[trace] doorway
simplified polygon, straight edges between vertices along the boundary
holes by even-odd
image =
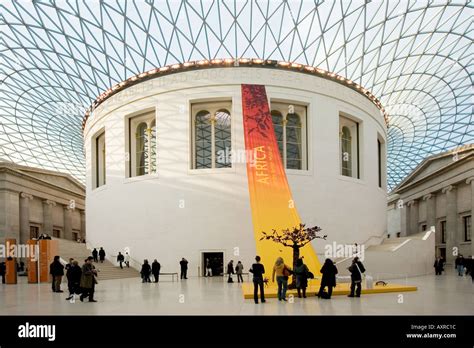
[[[439,248],[440,255],[438,256],[440,256],[444,259],[442,260],[446,260],[446,248]]]
[[[212,271],[212,276],[223,276],[224,272],[224,253],[222,252],[203,252],[202,255],[202,276],[206,276],[206,260],[210,260],[209,261]]]

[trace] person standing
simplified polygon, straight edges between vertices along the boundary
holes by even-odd
[[[276,274],[276,279],[278,286],[278,301],[286,301],[286,293],[288,285],[288,280],[291,270],[287,265],[286,266],[282,257],[278,257],[275,262],[273,269],[272,278],[272,282],[275,282],[275,276]]]
[[[233,283],[232,274],[236,273],[234,271],[233,260],[230,260],[230,261],[227,266],[228,280],[227,282],[229,283]]]
[[[95,285],[96,281],[95,277],[98,273],[92,263],[94,257],[88,257],[85,261],[84,265],[82,267],[82,271],[80,283],[80,286],[82,290],[82,293],[80,297],[80,301],[83,302],[84,298],[89,297],[89,302],[98,302],[94,299]]]
[[[441,275],[443,270],[443,266],[444,266],[442,258],[439,255],[434,262],[435,274],[437,275]]]
[[[261,302],[264,303],[266,302],[264,294],[264,282],[263,275],[265,271],[263,264],[260,263],[261,259],[260,256],[256,256],[255,261],[256,259],[256,263],[252,264],[251,268],[250,268],[249,272],[253,274],[254,294],[254,298],[255,304],[258,304],[258,288],[260,288]]]
[[[455,261],[455,268],[457,269],[459,277],[464,275],[464,259],[462,255],[458,255]]]
[[[50,273],[52,277],[52,291],[55,292],[61,293],[63,292],[60,288],[62,277],[64,274],[64,266],[61,264],[59,256],[55,256],[53,261],[50,266]]]
[[[307,266],[303,263],[303,258],[299,258],[296,263],[296,267],[294,269],[294,273],[296,277],[296,286],[298,294],[298,297],[301,298],[301,291],[303,295],[303,298],[306,298],[306,290],[308,283],[308,276],[309,270]]]
[[[206,258],[205,271],[205,277],[207,276],[211,277],[212,275],[212,270],[211,263],[209,259],[210,258]]]
[[[155,259],[153,263],[152,264],[152,273],[155,279],[155,283],[159,282],[159,277],[161,266],[159,262]]]
[[[180,264],[181,270],[180,279],[187,279],[187,273],[188,265],[188,261],[183,257],[181,261],[180,260]]]
[[[106,254],[104,249],[101,247],[99,251],[99,254],[100,262],[103,263],[105,259]]]
[[[336,274],[338,274],[337,268],[331,259],[326,259],[324,264],[320,271],[322,275],[321,283],[319,291],[317,295],[318,297],[322,297],[325,287],[329,288],[328,289],[328,299],[331,299],[333,289],[336,285]]]
[[[143,264],[141,270],[142,283],[151,282],[150,277],[151,272],[151,268],[147,259],[145,259]]]
[[[360,262],[358,257],[355,257],[352,261],[351,267],[347,267],[351,274],[351,282],[350,293],[347,297],[354,297],[354,290],[355,292],[355,297],[360,297],[361,293],[361,289],[362,275],[365,271],[365,269],[362,263],[363,262]],[[357,287],[357,290],[354,289]]]
[[[71,261],[71,265],[67,270],[66,274],[68,281],[69,297],[66,298],[66,300],[71,300],[74,296],[75,294],[79,294],[80,292],[80,284],[82,272],[81,268],[76,260]]]
[[[92,252],[93,261],[97,263],[98,261],[98,252],[96,248],[94,248]]]
[[[125,255],[124,260],[127,267],[127,268],[131,267],[129,266],[130,264],[130,256],[128,252],[126,252]]]
[[[123,265],[122,264],[124,261],[124,255],[120,254],[122,253],[120,251],[117,256],[117,261],[119,264],[121,269],[123,269]]]
[[[242,282],[243,284],[243,279],[242,275],[244,266],[243,265],[240,260],[238,262],[235,268],[238,280],[238,283]]]

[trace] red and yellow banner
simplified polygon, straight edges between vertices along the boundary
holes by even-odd
[[[294,203],[278,148],[264,85],[242,85],[242,100],[244,132],[246,151],[253,153],[253,161],[247,161],[247,172],[255,240],[258,254],[261,258],[267,272],[267,278],[270,274],[276,258],[282,256],[286,264],[292,267],[293,256],[292,249],[268,240],[260,241],[263,231],[271,233],[272,229],[279,230],[298,226],[301,221]],[[320,263],[311,245],[308,244],[300,250],[300,257],[303,256],[305,263],[313,273],[318,274],[320,269]]]

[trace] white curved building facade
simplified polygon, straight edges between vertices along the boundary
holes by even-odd
[[[242,107],[241,84],[256,84],[265,86],[279,146],[293,198],[303,222],[310,226],[319,225],[327,236],[327,241],[315,240],[313,246],[320,258],[324,257],[324,245],[334,243],[345,244],[378,242],[371,237],[384,235],[386,231],[386,126],[382,112],[370,99],[355,90],[330,79],[285,69],[272,69],[261,67],[218,67],[200,70],[184,71],[146,80],[110,96],[93,111],[84,128],[87,179],[86,198],[88,242],[89,246],[103,246],[111,257],[128,247],[133,260],[159,259],[163,272],[178,272],[181,257],[189,260],[189,275],[201,274],[205,252],[223,252],[224,262],[242,260],[247,271],[256,253],[246,165],[243,160],[245,147]],[[232,155],[232,163],[218,159],[226,148]]]

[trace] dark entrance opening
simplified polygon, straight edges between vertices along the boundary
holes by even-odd
[[[204,276],[208,276],[208,271],[206,268],[207,262],[208,260],[212,271],[210,276],[222,276],[224,273],[224,253],[222,252],[203,252],[202,255],[202,275]]]
[[[440,255],[438,256],[441,256],[445,261],[446,259],[446,248],[440,248],[439,251],[440,251]]]

